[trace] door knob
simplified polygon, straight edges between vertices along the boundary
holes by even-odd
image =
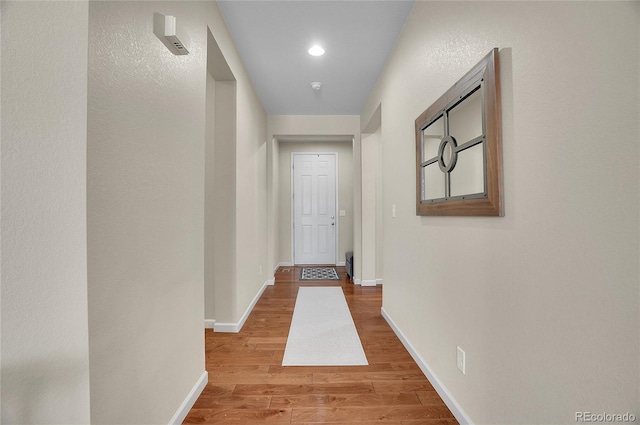
[[[331,225],[334,226],[336,224],[332,222]]]

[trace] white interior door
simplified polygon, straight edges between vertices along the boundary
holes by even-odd
[[[336,264],[336,249],[337,231],[336,208],[336,154],[303,154],[293,153],[293,188],[294,264]]]

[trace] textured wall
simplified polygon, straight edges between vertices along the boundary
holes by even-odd
[[[381,223],[380,219],[382,212],[378,205],[381,192],[380,141],[380,130],[373,134],[363,135],[361,146],[362,178],[361,186],[362,190],[362,211],[361,215],[362,229],[362,255],[360,256],[361,272],[358,276],[364,285],[374,285],[378,279],[384,279],[381,273],[382,267],[379,263],[383,263],[382,252],[383,244]]]
[[[216,314],[204,317],[221,322],[237,322],[236,302],[236,268],[237,264],[236,253],[236,209],[231,207],[236,204],[236,82],[215,82],[215,110],[214,137],[213,144],[207,145],[207,150],[213,150],[213,162],[207,162],[207,173],[211,172],[212,178],[205,183],[210,207],[206,219],[208,225],[210,220],[213,226],[207,230],[206,237],[211,239],[211,251],[206,250],[206,264],[213,269],[211,279],[205,285],[214,287],[212,301]]]
[[[215,160],[214,151],[215,135],[214,126],[216,117],[215,110],[216,91],[215,89],[216,83],[210,72],[207,72],[206,91],[206,131],[205,154],[205,194],[204,251],[205,260],[204,265],[204,293],[205,305],[204,309],[206,326],[211,327],[216,316],[215,299],[214,277],[217,271],[214,267],[214,261],[207,261],[207,257],[213,253],[216,247],[216,242],[217,238],[214,233],[214,212],[216,208],[216,203],[214,187],[214,177],[213,168],[208,165],[213,164]]]
[[[236,277],[229,294],[213,294],[215,305],[228,305],[231,312],[229,321],[237,321],[268,278],[259,274],[259,265],[266,263],[266,162],[265,147],[266,117],[236,52],[218,8],[213,2],[90,2],[88,196],[89,252],[89,316],[90,322],[92,423],[167,423],[205,369],[202,332],[204,316],[204,262],[213,260],[204,256],[204,215],[206,114],[207,96],[207,30],[208,26],[237,81],[237,106],[235,140],[228,140],[239,164],[224,164],[236,176],[236,203],[224,206],[236,216],[235,240],[244,262],[236,265]],[[153,12],[175,15],[178,26],[190,37],[188,56],[173,56],[152,32]]]
[[[84,2],[0,2],[2,74],[1,88],[2,212],[1,238],[2,260],[1,305],[2,423],[89,423],[89,360],[87,320],[86,193],[87,46],[88,5]]]
[[[639,413],[639,195],[638,148],[639,80],[639,2],[417,2],[398,44],[364,110],[361,122],[366,122],[381,101],[384,193],[385,267],[384,307],[474,423],[575,423],[575,411]],[[413,126],[415,118],[495,46],[502,48],[502,90],[506,217],[502,218],[415,217],[415,144]],[[463,376],[456,368],[456,348],[459,344],[467,353],[467,373]],[[397,204],[397,218],[391,218],[390,205]]]
[[[236,271],[236,315],[233,321],[238,321],[245,312],[260,289],[273,276],[268,272],[267,261],[267,214],[266,210],[267,200],[267,170],[266,147],[267,117],[239,57],[229,55],[225,52],[232,70],[238,81],[237,89],[236,164]],[[233,44],[224,44],[229,49],[233,49]]]
[[[89,8],[88,217],[89,317],[92,423],[167,423],[204,371],[203,318],[204,155],[206,76],[206,17],[212,14],[213,7],[204,3],[138,2],[91,2]],[[190,55],[174,56],[152,33],[153,12],[177,16],[177,24],[190,36]]]
[[[209,135],[206,148],[206,239],[205,261],[208,276],[205,285],[207,296],[206,318],[209,328],[213,320],[217,323],[238,323],[260,289],[272,276],[267,270],[267,206],[266,115],[217,8],[215,21],[209,26],[211,33],[208,39],[207,130]]]

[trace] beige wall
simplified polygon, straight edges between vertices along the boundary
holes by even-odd
[[[245,310],[264,282],[254,265],[266,262],[266,226],[258,216],[266,199],[266,188],[257,187],[258,176],[267,165],[261,150],[265,140],[266,118],[232,42],[217,6],[211,2],[91,2],[89,9],[89,139],[88,143],[89,319],[92,423],[167,423],[204,372],[204,350],[202,334],[204,315],[204,262],[213,260],[204,258],[205,124],[206,120],[207,26],[212,32],[237,81],[237,123],[235,149],[239,164],[236,168],[236,205],[225,206],[235,213],[237,245],[248,271],[238,271],[233,294],[222,294],[230,308],[229,320],[234,320]],[[177,16],[177,24],[190,35],[190,55],[174,57],[150,30],[154,11]]]
[[[209,8],[178,3],[128,2],[91,2],[89,9],[89,50],[88,191],[89,317],[92,423],[167,423],[204,370],[202,331],[203,312],[204,108],[205,104],[206,24],[202,16]],[[188,56],[173,56],[149,29],[154,11],[177,16],[178,22],[191,36],[192,51]]]
[[[204,313],[204,193],[207,29],[209,25],[238,82],[235,150],[241,164],[230,169],[237,175],[237,204],[228,206],[239,226],[234,238],[247,266],[233,283],[233,294],[218,294],[218,303],[230,306],[232,320],[245,311],[269,275],[259,272],[259,265],[266,265],[266,117],[216,5],[206,2],[2,2],[2,252],[2,420],[7,422],[50,423],[169,423],[197,381],[205,376],[202,333]],[[153,12],[173,14],[190,38],[190,56],[174,56],[152,35]]]
[[[4,2],[0,3],[1,31],[1,146],[2,216],[1,233],[2,267],[1,290],[1,423],[88,423],[90,419],[89,392],[89,357],[87,319],[86,195],[87,45],[88,3],[84,2]]]
[[[211,73],[207,72],[207,130],[209,134],[207,138],[205,168],[205,319],[207,327],[212,327],[215,322],[233,322],[235,316],[236,258],[236,209],[228,207],[236,204],[236,169],[233,165],[236,161],[237,85],[236,81],[214,81]]]
[[[353,251],[353,164],[352,143],[346,142],[279,142],[279,184],[280,190],[279,195],[279,253],[278,258],[280,263],[292,263],[292,246],[291,242],[292,234],[291,199],[291,152],[338,152],[338,209],[346,211],[345,217],[338,216],[339,234],[339,244],[337,258],[337,263],[345,263],[345,251]]]
[[[267,266],[267,153],[266,135],[267,127],[267,116],[244,68],[240,59],[236,54],[230,58],[231,54],[224,52],[230,62],[231,68],[238,80],[237,97],[236,164],[236,272],[236,297],[234,322],[240,320],[263,285],[273,277]],[[234,48],[231,40],[225,45],[230,52]]]
[[[357,268],[361,272],[357,279],[361,284],[371,286],[383,280],[382,272],[383,252],[383,237],[381,202],[381,183],[380,130],[375,133],[362,135],[361,152],[362,165],[361,170],[362,212],[361,216],[362,228],[362,249],[360,259],[361,266]]]
[[[373,113],[368,117],[368,121],[362,122],[362,129],[361,157],[365,159],[361,163],[362,209],[362,268],[359,272],[362,278],[355,281],[365,285],[380,284],[384,281],[384,198],[382,168],[381,105],[378,105]]]
[[[393,53],[362,113],[364,124],[381,102],[385,248],[384,308],[469,419],[475,423],[575,423],[575,411],[639,413],[639,250],[638,93],[639,63],[639,2],[588,2],[528,3],[514,2],[417,2]],[[506,216],[502,218],[420,217],[415,216],[415,144],[413,126],[415,118],[496,45],[502,49],[502,93]],[[466,376],[456,369],[456,345],[467,351]],[[390,205],[397,204],[397,218],[391,218]]]

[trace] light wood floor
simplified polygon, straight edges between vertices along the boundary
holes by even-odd
[[[183,423],[236,424],[250,425],[257,424],[383,424],[387,425],[458,424],[453,416],[380,314],[382,299],[382,287],[358,287],[348,281],[343,267],[337,267],[342,281],[299,281],[300,267],[282,267],[276,274],[276,284],[267,288],[240,332],[236,334],[205,332],[206,356],[206,367],[209,373],[209,382]],[[296,298],[299,286],[342,285],[345,295],[368,360],[369,366],[329,367],[285,367],[281,365]]]

